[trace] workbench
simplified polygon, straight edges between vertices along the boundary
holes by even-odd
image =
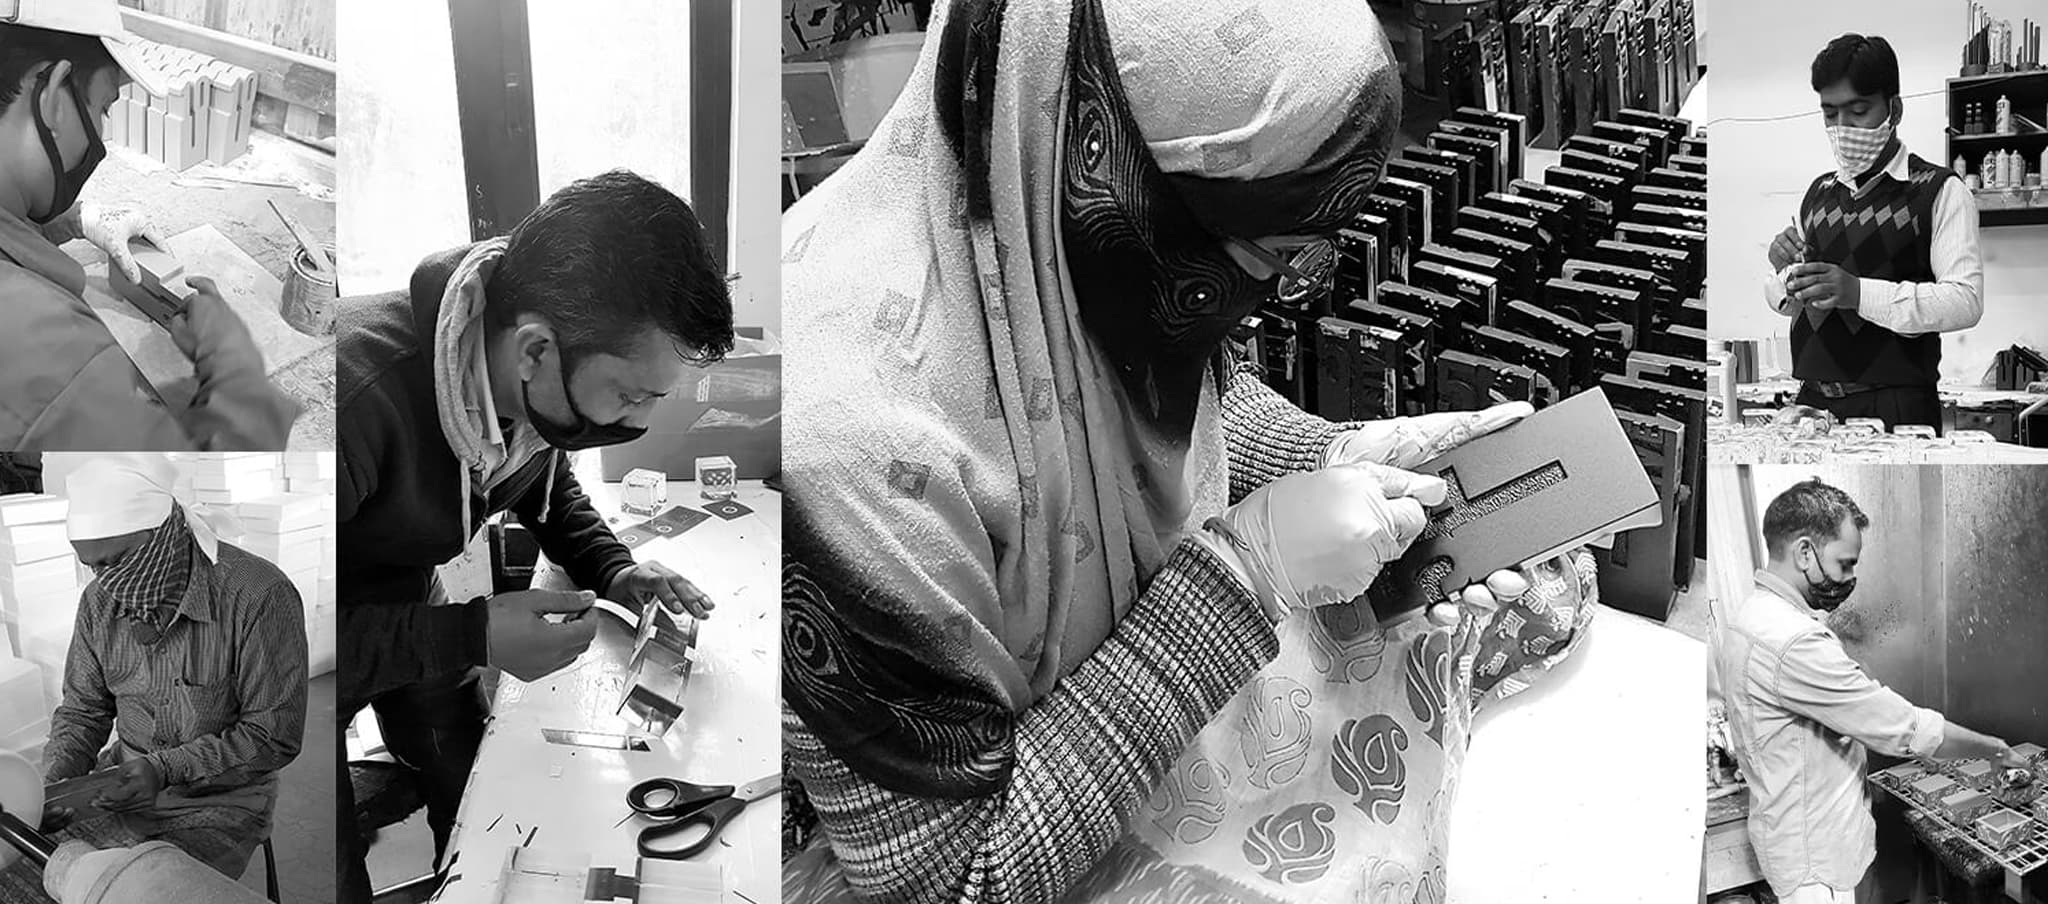
[[[168,250],[184,263],[186,275],[212,278],[225,301],[243,321],[264,358],[266,372],[274,383],[303,407],[286,449],[298,452],[334,449],[334,339],[302,334],[285,322],[279,312],[284,284],[210,224],[202,225],[168,238]],[[189,407],[197,386],[193,366],[165,329],[109,288],[103,263],[89,274],[85,300],[170,410],[182,412]]]
[[[1895,462],[1892,456],[1846,453],[1838,457],[1887,463],[2048,463],[2048,449],[2031,447],[2011,441],[2020,438],[2023,423],[2029,415],[2048,409],[2048,395],[2022,391],[2000,390],[1957,384],[1946,384],[1938,388],[1943,409],[1943,434],[1958,430],[1982,430],[2001,440],[1960,451],[1938,441]],[[1802,463],[1805,456],[1785,443],[1772,442],[1755,427],[1716,427],[1709,448],[1715,464]],[[1791,404],[1802,384],[1792,379],[1773,379],[1738,385],[1736,392],[1739,404],[1747,408],[1778,408]]]
[[[1706,644],[1656,622],[1602,605],[1579,648],[1525,692],[1486,706],[1474,719],[1467,757],[1449,822],[1448,904],[1535,902],[1683,901],[1693,897],[1700,875],[1704,811],[1701,711],[1704,697]]]
[[[703,784],[742,784],[779,770],[781,757],[778,696],[780,495],[755,481],[742,481],[735,499],[754,511],[731,521],[710,517],[680,535],[650,541],[633,550],[639,561],[659,561],[687,577],[713,598],[718,608],[701,625],[681,718],[645,752],[552,744],[542,737],[544,728],[621,735],[632,734],[631,721],[616,714],[627,687],[634,626],[609,614],[591,614],[601,620],[595,642],[573,666],[529,684],[505,674],[498,685],[490,722],[466,791],[450,845],[450,880],[434,900],[456,904],[494,904],[509,849],[520,844],[553,862],[587,860],[588,866],[635,874],[637,833],[650,823],[628,817],[627,790],[647,778],[674,777]],[[770,904],[780,898],[780,796],[770,796],[747,807],[721,835],[723,842],[695,861],[724,870],[729,904]],[[646,519],[619,512],[619,484],[586,480],[584,489],[615,531]],[[670,482],[667,506],[704,507],[696,483]],[[566,576],[551,565],[536,568],[535,587],[571,589]]]
[[[1705,846],[1701,874],[1700,900],[1704,901],[1711,895],[1763,881],[1760,867],[1747,831],[1750,795],[1746,787],[1739,787],[1731,794],[1710,800],[1707,805]]]

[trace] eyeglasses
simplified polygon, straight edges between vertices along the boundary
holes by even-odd
[[[1330,240],[1317,237],[1290,239],[1275,243],[1277,247],[1231,236],[1227,241],[1279,274],[1282,278],[1276,293],[1280,301],[1289,302],[1306,297],[1330,278],[1334,271],[1336,262],[1335,246]]]

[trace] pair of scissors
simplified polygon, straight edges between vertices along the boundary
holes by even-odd
[[[633,812],[657,822],[639,834],[638,849],[642,857],[679,860],[693,858],[709,848],[728,824],[752,802],[778,793],[783,789],[780,773],[776,772],[735,788],[730,785],[702,785],[671,778],[655,778],[637,784],[628,792],[627,801]],[[681,835],[696,827],[706,830],[702,838],[680,849],[655,846],[655,842]]]

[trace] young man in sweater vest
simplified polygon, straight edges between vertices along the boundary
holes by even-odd
[[[1765,281],[1766,302],[1791,319],[1794,375],[1802,383],[1796,402],[1829,411],[1838,418],[1875,417],[1892,427],[1907,423],[1940,427],[1940,404],[1937,392],[1942,334],[1976,326],[1982,314],[1982,269],[1978,241],[1978,214],[1970,193],[1955,172],[1909,153],[1895,133],[1903,112],[1898,61],[1892,47],[1881,37],[1848,34],[1831,41],[1811,64],[1811,83],[1818,96],[1838,168],[1813,180],[1800,206],[1797,229],[1788,228],[1775,239],[1767,254],[1774,274]]]

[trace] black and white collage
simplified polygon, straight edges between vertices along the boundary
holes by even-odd
[[[0,0],[0,904],[574,904],[588,902],[1368,904],[2048,904],[2048,358],[2048,0],[781,0]]]

